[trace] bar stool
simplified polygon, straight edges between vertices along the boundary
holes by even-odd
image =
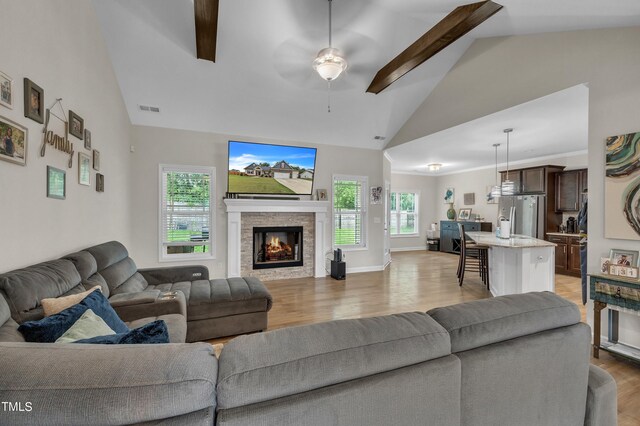
[[[489,268],[488,255],[489,247],[484,245],[477,244],[473,242],[469,243],[465,234],[464,225],[459,223],[458,225],[460,237],[460,254],[457,275],[459,281],[459,285],[462,286],[464,278],[465,271],[478,272],[483,282],[489,290]]]

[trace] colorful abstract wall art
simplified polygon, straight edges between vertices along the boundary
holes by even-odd
[[[640,132],[608,137],[606,142],[605,207],[605,238],[611,238],[640,240]]]

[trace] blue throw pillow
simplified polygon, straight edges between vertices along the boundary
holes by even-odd
[[[169,339],[167,327],[165,321],[161,320],[157,320],[125,333],[122,333],[95,337],[91,338],[78,340],[72,343],[112,344],[144,344],[169,343]]]
[[[81,302],[58,313],[37,321],[28,321],[21,324],[18,330],[22,333],[27,342],[33,342],[50,343],[54,342],[66,332],[83,314],[86,310],[90,309],[97,315],[102,318],[109,327],[117,333],[125,333],[130,330],[118,316],[109,303],[106,297],[99,291],[94,291],[84,298]]]

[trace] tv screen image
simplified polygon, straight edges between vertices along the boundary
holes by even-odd
[[[301,147],[233,141],[229,141],[228,148],[228,193],[253,194],[311,195],[315,170],[316,148]]]

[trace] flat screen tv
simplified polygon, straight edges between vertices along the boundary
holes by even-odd
[[[316,149],[312,148],[233,141],[228,142],[228,192],[239,194],[299,195],[311,195],[315,171]]]

